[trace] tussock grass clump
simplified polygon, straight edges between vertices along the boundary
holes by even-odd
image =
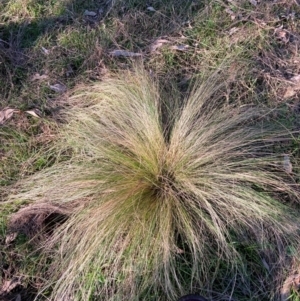
[[[296,219],[290,217],[289,208],[279,200],[284,193],[285,200],[298,201],[297,186],[292,184],[291,177],[282,166],[282,154],[273,154],[274,146],[283,142],[286,146],[293,137],[280,123],[272,122],[272,114],[261,108],[248,106],[240,109],[223,100],[224,75],[217,73],[191,91],[180,107],[179,100],[174,98],[162,99],[157,85],[143,72],[138,71],[79,89],[73,97],[76,102],[79,98],[86,105],[72,108],[67,114],[68,122],[62,131],[58,147],[62,153],[72,153],[71,158],[55,164],[50,168],[36,174],[24,183],[24,190],[18,197],[34,200],[47,200],[61,204],[77,201],[82,204],[52,236],[48,244],[55,247],[52,274],[48,284],[53,286],[51,300],[174,300],[181,295],[193,290],[234,290],[234,282],[245,282],[245,266],[241,261],[240,244],[255,244],[265,260],[277,258],[272,264],[273,272],[281,265],[285,256],[285,246],[297,241],[296,232]]]

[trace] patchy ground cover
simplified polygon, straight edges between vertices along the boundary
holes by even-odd
[[[278,120],[295,135],[292,144],[282,143],[274,149],[281,156],[289,177],[298,184],[299,178],[299,125],[300,59],[299,55],[300,5],[298,0],[266,1],[209,1],[156,0],[145,3],[139,0],[119,1],[78,1],[5,0],[0,3],[0,206],[0,261],[1,279],[0,298],[11,300],[33,300],[48,276],[51,258],[41,257],[40,250],[43,238],[34,239],[34,229],[53,229],[44,231],[44,240],[50,236],[55,226],[63,221],[65,212],[56,207],[35,209],[29,206],[30,200],[4,203],[18,189],[19,181],[71,156],[68,149],[57,157],[53,155],[53,149],[60,129],[66,121],[66,111],[72,107],[85,105],[82,100],[69,100],[74,90],[110,78],[119,71],[133,70],[135,63],[142,61],[147,72],[160,83],[161,94],[166,95],[176,92],[179,100],[184,98],[190,85],[218,68],[225,60],[228,67],[228,83],[222,91],[222,99],[244,109],[257,104],[275,109]],[[268,282],[272,269],[272,262],[266,261],[258,247],[237,241],[239,251],[245,264],[247,279],[231,279],[227,274],[225,262],[220,262],[222,272],[211,291],[199,291],[206,296],[220,300],[278,300],[299,300],[298,271],[298,251],[291,247],[286,252],[293,262],[284,272],[286,281],[275,288]],[[15,228],[9,223],[10,217],[21,209],[22,219],[15,218],[21,227]],[[222,294],[225,290],[223,280],[236,289]],[[43,292],[45,299],[52,293],[50,287]],[[144,300],[156,300],[150,293]]]

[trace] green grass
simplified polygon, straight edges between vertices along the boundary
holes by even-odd
[[[112,300],[123,300],[122,292],[132,300],[173,300],[180,294],[197,291],[210,298],[228,298],[233,295],[236,300],[279,300],[282,283],[297,266],[297,252],[290,254],[288,250],[295,249],[293,234],[283,235],[288,230],[278,223],[276,212],[261,207],[276,202],[271,209],[283,212],[282,219],[292,226],[294,217],[286,206],[298,198],[297,184],[291,188],[289,180],[299,183],[299,120],[297,110],[297,93],[289,97],[284,96],[289,85],[288,78],[299,73],[296,56],[299,20],[288,16],[289,12],[300,14],[299,8],[292,0],[273,3],[262,2],[256,7],[245,0],[228,3],[224,1],[204,1],[154,0],[146,4],[140,0],[114,1],[113,5],[104,5],[104,1],[45,1],[35,0],[17,1],[5,0],[0,3],[0,92],[2,96],[0,111],[7,106],[23,110],[37,108],[42,111],[42,121],[16,116],[0,128],[0,199],[4,201],[10,193],[25,183],[24,191],[29,190],[23,197],[30,202],[39,201],[40,195],[49,190],[53,196],[49,201],[65,202],[66,206],[73,205],[72,201],[82,197],[87,208],[81,212],[78,207],[66,225],[53,238],[54,249],[44,257],[35,256],[31,245],[14,244],[10,247],[24,261],[14,265],[12,257],[6,261],[26,276],[24,283],[34,286],[51,273],[51,280],[43,283],[45,296],[58,296],[65,284],[60,270],[53,274],[52,269],[58,266],[70,268],[69,278],[79,265],[81,249],[88,254],[89,236],[77,246],[75,242],[68,247],[60,242],[64,234],[76,241],[76,235],[85,231],[78,222],[78,218],[88,228],[98,216],[89,221],[87,214],[96,214],[102,206],[103,178],[109,182],[108,195],[131,190],[133,197],[117,209],[118,220],[128,234],[128,241],[114,233],[121,227],[114,226],[90,247],[103,249],[103,256],[90,255],[82,270],[66,288],[75,298],[83,299],[88,295],[99,301],[99,291]],[[252,191],[261,201],[261,206],[237,206],[230,203],[244,217],[236,221],[240,228],[220,218],[209,221],[215,210],[217,216],[232,213],[222,202],[210,201],[212,210],[205,209],[200,218],[205,220],[208,236],[199,247],[191,243],[194,234],[184,218],[179,216],[177,228],[159,215],[153,221],[147,211],[149,200],[166,197],[169,191],[181,189],[188,191],[183,196],[179,193],[180,205],[183,198],[190,198],[198,192],[189,190],[195,182],[204,181],[205,192],[250,198]],[[124,78],[115,79],[123,72],[133,79],[127,83],[135,91],[142,82],[151,92],[142,95],[143,105],[134,98],[144,122],[128,123],[125,119],[134,120],[137,116],[130,111],[130,106],[112,102],[111,111],[102,109],[97,103],[103,96],[103,88],[119,91],[124,84]],[[207,85],[207,75],[217,70],[225,59],[231,62],[222,79],[225,85],[212,95],[212,104],[197,116],[197,101],[206,97],[196,97],[195,103],[187,96],[197,92],[189,90],[201,81]],[[110,52],[116,49],[141,53],[144,67],[155,82],[125,71],[135,69],[131,59],[111,57]],[[174,235],[169,240],[133,267],[133,262],[152,242],[147,233],[154,231],[158,241],[163,238],[156,233],[155,222]],[[98,159],[91,159],[99,143],[117,137],[107,133],[117,130],[132,139],[130,145],[104,150]],[[116,265],[94,270],[94,263],[112,260],[108,253],[113,244],[116,252],[121,248]],[[244,141],[247,136],[231,141],[239,131],[246,131],[259,146],[258,156],[247,155],[252,144]],[[248,150],[228,157],[229,165],[218,166],[224,159],[222,148],[226,149],[235,144]],[[100,136],[93,133],[98,127],[95,113],[117,119],[110,129],[101,124]],[[279,181],[280,192],[269,182],[261,185],[246,177],[257,167],[256,178],[259,173],[270,181]],[[242,174],[248,184],[232,193],[230,186],[221,181],[229,178],[227,170],[233,170],[230,181],[236,185],[241,184],[235,177]],[[205,131],[196,132],[198,118],[210,109],[213,120],[205,125]],[[280,173],[284,153],[288,153],[293,166],[293,175]],[[277,38],[276,29],[283,25],[293,39],[286,43]],[[260,214],[261,226],[256,230],[257,220],[244,222],[243,218],[249,217],[249,210]],[[216,154],[214,163],[209,155],[203,167],[195,158],[202,155],[201,151]],[[60,94],[50,90],[49,85],[63,83],[68,89],[66,93]],[[180,249],[171,249],[169,263],[158,257],[165,251],[167,243]],[[103,14],[93,18],[84,17],[84,10],[96,11],[101,7]],[[149,46],[158,39],[169,40],[153,53]],[[0,217],[4,234],[9,214],[4,210]],[[286,260],[278,262],[279,246],[275,246],[279,238],[282,254],[288,254]],[[201,137],[208,139],[216,147],[194,143]],[[274,147],[268,145],[279,132],[284,133]],[[224,133],[217,123],[230,122],[230,127]],[[66,260],[56,257],[55,248],[61,248]],[[258,110],[258,114],[268,114],[263,119],[249,118]],[[146,232],[146,243],[139,241],[135,236]],[[188,45],[187,51],[179,51],[171,48],[180,45]],[[204,268],[202,262],[198,265],[199,258],[210,258]],[[80,181],[80,188],[74,190],[71,181]],[[291,289],[291,300],[297,300],[297,291]],[[70,169],[83,176],[79,179],[74,179]],[[74,222],[74,232],[63,232]],[[135,215],[126,223],[133,205]],[[267,229],[266,237],[261,238],[256,235]],[[99,225],[107,222],[100,213]],[[147,222],[148,227],[137,229],[139,224]],[[133,240],[139,247],[130,247],[128,242]],[[255,122],[262,127],[255,135]],[[263,162],[269,155],[274,164]],[[145,129],[143,137],[137,135],[141,128]],[[293,203],[294,214],[298,214],[298,206]],[[57,179],[66,186],[57,188]],[[179,233],[187,228],[187,238]],[[207,91],[218,89],[208,84]],[[213,191],[215,182],[222,188]],[[177,163],[186,169],[173,168]],[[160,99],[153,105],[149,99]],[[136,175],[126,179],[125,173]],[[188,188],[181,183],[191,181]],[[235,15],[235,20],[228,11],[228,7]],[[152,131],[146,130],[147,120]],[[214,250],[219,250],[220,256],[215,256]],[[220,180],[213,172],[223,175]],[[243,122],[237,121],[247,113]],[[205,171],[196,172],[201,165]],[[261,138],[261,129],[267,134]],[[117,216],[111,215],[111,224]],[[160,262],[155,270],[155,260]],[[263,153],[263,161],[257,160]],[[139,183],[139,177],[147,179]],[[180,181],[174,179],[175,172]],[[109,167],[113,156],[113,166]]]
[[[12,128],[12,126],[4,126],[0,128],[1,157],[0,166],[0,187],[10,186],[12,184],[19,178],[24,177],[37,171],[50,164],[55,160],[47,153],[47,149],[49,148],[54,135],[56,126],[52,123],[45,120],[43,121],[29,117],[23,113],[19,114],[15,113],[14,121],[10,124],[15,124],[16,128]]]

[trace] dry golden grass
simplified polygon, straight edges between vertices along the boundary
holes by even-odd
[[[298,187],[283,167],[283,155],[272,153],[281,142],[287,145],[293,141],[293,134],[288,131],[285,126],[273,119],[274,113],[262,108],[249,106],[240,108],[223,99],[224,86],[228,87],[225,77],[226,70],[219,70],[193,89],[183,103],[169,95],[168,99],[161,99],[157,84],[141,69],[89,86],[80,88],[71,99],[75,104],[79,98],[84,105],[74,107],[67,114],[68,121],[56,146],[60,154],[71,153],[71,158],[60,162],[24,181],[21,193],[12,197],[31,200],[56,202],[61,205],[80,199],[85,207],[78,207],[47,242],[47,252],[52,248],[53,263],[50,278],[44,289],[52,288],[51,300],[173,300],[191,290],[209,290],[234,291],[235,285],[220,284],[219,274],[235,277],[242,283],[246,272],[236,242],[256,245],[264,260],[278,259],[272,263],[274,272],[280,270],[285,262],[285,247],[297,244],[297,220],[288,207],[286,199],[299,202]],[[270,296],[273,292],[265,290],[265,296]],[[283,195],[286,202],[280,201]]]

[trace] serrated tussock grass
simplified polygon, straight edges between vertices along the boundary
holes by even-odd
[[[61,136],[57,144],[61,152],[71,154],[69,160],[60,160],[50,168],[38,173],[23,183],[23,191],[15,197],[37,201],[46,200],[67,205],[74,201],[80,205],[69,218],[52,236],[46,244],[53,247],[53,258],[50,279],[45,287],[52,286],[51,300],[172,300],[189,291],[234,290],[236,282],[243,282],[247,272],[237,245],[241,242],[245,244],[255,244],[264,259],[273,258],[272,269],[280,268],[285,259],[284,248],[297,242],[297,222],[287,206],[288,201],[299,202],[297,187],[282,166],[282,154],[273,154],[274,146],[292,141],[293,135],[282,125],[274,120],[271,110],[250,106],[239,108],[229,101],[224,101],[225,72],[216,72],[201,84],[195,85],[183,102],[169,95],[167,99],[162,99],[159,87],[144,71],[137,71],[78,89],[71,100],[83,103],[67,112],[67,123],[61,131]]]

